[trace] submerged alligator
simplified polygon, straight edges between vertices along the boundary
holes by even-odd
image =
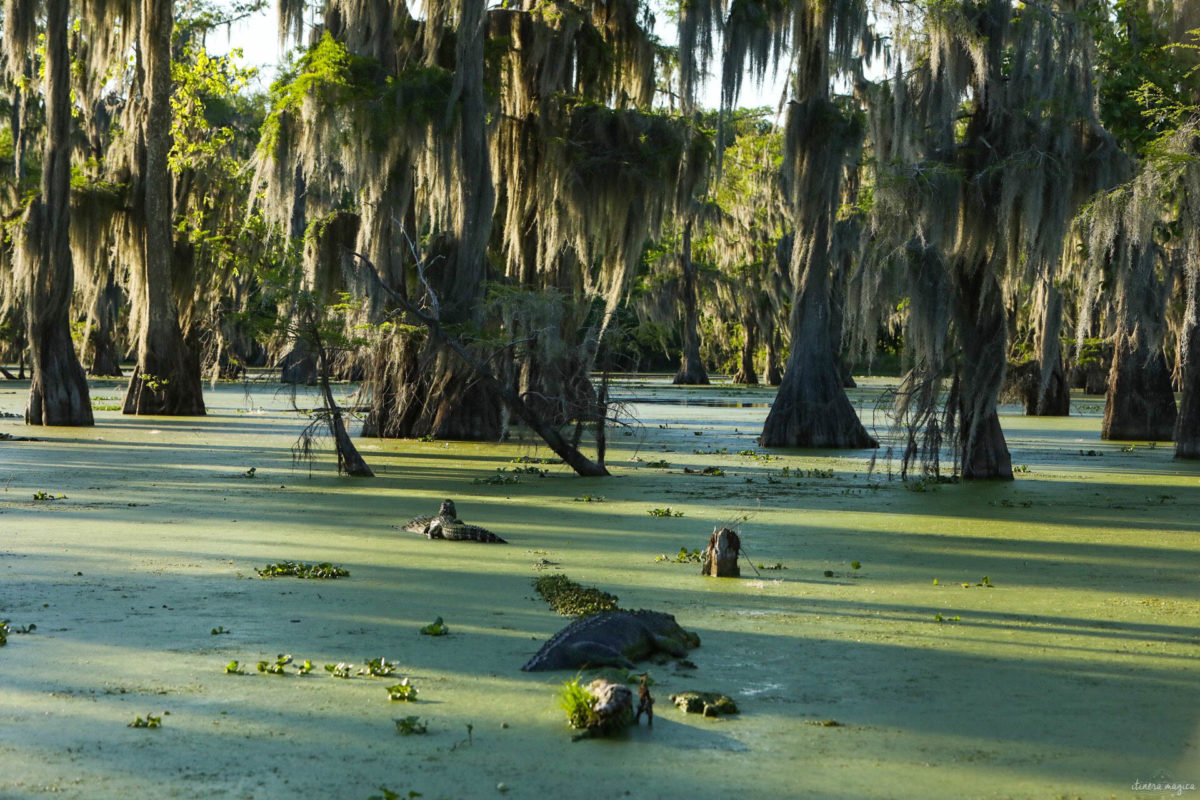
[[[404,530],[421,534],[431,539],[439,539],[496,543],[506,543],[506,541],[485,528],[464,523],[458,518],[454,502],[446,498],[442,503],[437,515],[429,516],[424,515],[415,517],[403,526]]]
[[[635,662],[661,652],[676,657],[684,657],[689,649],[700,645],[699,637],[679,626],[672,615],[648,610],[628,611],[619,610],[603,612],[576,620],[556,634],[521,669],[525,671],[541,671],[603,666],[613,666],[632,669]]]

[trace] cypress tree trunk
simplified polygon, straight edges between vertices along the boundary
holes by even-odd
[[[1130,266],[1119,279],[1117,325],[1101,438],[1107,440],[1171,441],[1177,414],[1170,375],[1162,348],[1161,321],[1165,302],[1165,294],[1155,272],[1153,254],[1137,244],[1130,259]],[[1126,246],[1122,236],[1115,247]]]
[[[830,339],[829,299],[828,222],[813,231],[810,245],[805,247],[805,239],[797,235],[792,263],[805,265],[791,313],[792,348],[779,390],[766,420],[760,442],[762,446],[781,446],[831,448],[865,448],[877,446],[877,442],[865,431],[844,390]]]
[[[877,447],[877,442],[867,434],[845,393],[831,338],[830,286],[832,230],[841,200],[842,172],[847,153],[862,136],[857,127],[830,99],[829,46],[832,16],[816,4],[797,15],[796,44],[798,55],[785,135],[785,160],[794,231],[791,267],[795,287],[791,315],[791,351],[783,378],[759,441],[764,446],[836,448]]]
[[[73,290],[73,268],[69,245],[70,137],[71,129],[68,44],[69,0],[47,0],[45,41],[46,135],[40,197],[32,204],[26,218],[26,256],[32,262],[26,271],[27,317],[32,373],[26,423],[33,425],[93,425],[93,419],[86,377],[76,355],[69,328],[70,303]]]
[[[123,413],[188,416],[205,414],[198,356],[187,348],[180,327],[177,308],[172,293],[173,227],[171,176],[168,163],[171,117],[171,37],[173,26],[173,0],[143,0],[139,46],[144,73],[143,86],[146,108],[143,116],[145,152],[142,180],[143,192],[144,254],[137,265],[140,294],[131,301],[142,304],[143,316],[138,337],[138,361],[128,386],[123,408]]]
[[[697,297],[696,269],[691,257],[692,220],[688,219],[684,227],[680,259],[683,277],[681,302],[683,307],[682,331],[683,345],[680,369],[672,382],[677,385],[709,385],[709,379],[700,355],[699,319]]]
[[[1193,262],[1187,270],[1187,304],[1183,329],[1181,333],[1181,356],[1182,396],[1175,430],[1176,458],[1200,459],[1200,235],[1193,238]]]
[[[92,359],[88,373],[93,376],[123,376],[120,364],[120,355],[116,343],[116,330],[118,319],[121,290],[116,283],[110,270],[105,289],[97,292],[91,314],[94,325],[89,332],[89,347]]]
[[[460,6],[456,41],[455,80],[444,136],[457,136],[456,169],[462,220],[457,230],[429,248],[430,263],[439,263],[440,274],[429,276],[440,306],[439,324],[450,326],[476,322],[480,313],[486,267],[486,253],[495,198],[487,147],[487,113],[484,80],[484,47],[486,19],[484,0],[464,0]],[[416,364],[402,365],[401,373],[418,376],[418,384],[406,386],[394,404],[383,407],[367,429],[405,438],[432,437],[471,440],[498,440],[504,428],[503,406],[497,393],[484,387],[475,374],[440,340],[430,336]],[[382,413],[390,413],[394,418],[385,420]]]
[[[766,369],[765,378],[768,385],[779,386],[782,382],[782,376],[779,365],[779,332],[773,329],[765,338],[766,350]]]
[[[739,368],[732,380],[733,383],[743,385],[758,385],[758,377],[755,369],[754,358],[757,347],[757,330],[756,321],[752,315],[747,315],[742,319],[743,333],[743,341],[740,358]]]
[[[997,413],[998,390],[1003,385],[1007,343],[1006,317],[999,285],[988,265],[980,263],[972,272],[961,268],[953,273],[956,296],[956,309],[962,348],[962,366],[954,401],[957,405],[961,474],[964,479],[1013,479],[1011,460]]]
[[[1041,294],[1042,303],[1037,345],[1038,357],[1037,383],[1034,391],[1025,397],[1026,414],[1032,416],[1068,416],[1070,407],[1070,391],[1062,358],[1060,337],[1063,309],[1063,297],[1056,287],[1048,285]]]

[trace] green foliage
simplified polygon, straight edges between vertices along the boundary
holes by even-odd
[[[618,597],[593,587],[585,587],[560,574],[539,577],[532,582],[535,590],[550,606],[556,613],[566,616],[580,617],[617,609]]]
[[[1195,42],[1171,43],[1165,14],[1152,10],[1147,0],[1115,0],[1110,9],[1104,4],[1091,5],[1090,21],[1096,39],[1100,72],[1103,78],[1099,83],[1100,116],[1105,128],[1139,152],[1145,152],[1157,138],[1178,126],[1184,115],[1194,112],[1195,105],[1200,101],[1194,56]]]
[[[257,69],[238,66],[239,50],[225,56],[213,57],[197,46],[189,44],[172,62],[172,148],[169,155],[170,168],[177,174],[187,170],[219,169],[232,175],[242,168],[229,147],[236,135],[234,124],[241,121],[234,107],[249,83],[256,77]]]
[[[421,793],[411,789],[405,796],[390,790],[386,787],[381,785],[378,788],[381,794],[368,796],[367,800],[415,800],[415,798],[423,797]]]
[[[673,556],[662,554],[655,557],[655,562],[692,563],[699,563],[703,561],[703,556],[701,552],[698,548],[694,548],[690,551],[685,547],[681,547],[678,553]]]
[[[145,718],[138,716],[126,726],[132,728],[158,729],[162,727],[162,716],[168,712],[163,712],[163,715],[155,715],[148,713]]]
[[[566,713],[569,724],[575,729],[588,729],[593,722],[598,721],[598,717],[592,709],[595,699],[580,682],[578,678],[564,682],[560,690],[558,704]]]
[[[280,675],[286,675],[285,667],[293,661],[291,654],[280,654],[274,662],[268,661],[261,661],[257,663],[257,671],[267,674]]]
[[[352,677],[354,668],[352,664],[340,662],[337,664],[328,664],[324,665],[325,671],[329,672],[332,677],[337,678],[348,679]]]
[[[420,721],[420,716],[408,716],[406,717],[394,720],[398,734],[406,736],[423,734],[427,734],[427,724]]]
[[[668,506],[664,508],[652,508],[647,512],[650,516],[662,518],[675,517],[683,517],[685,512],[674,510]]]
[[[335,579],[349,576],[349,571],[325,561],[319,564],[308,564],[301,562],[282,561],[269,564],[262,568],[254,570],[262,578],[292,576],[303,579]]]
[[[398,75],[389,75],[376,60],[352,54],[326,30],[320,41],[303,54],[294,66],[271,86],[271,109],[264,123],[261,147],[269,151],[277,146],[286,118],[300,113],[306,101],[314,102],[318,114],[329,113],[333,108],[349,109],[360,112],[372,137],[381,141],[402,126],[424,125],[444,115],[452,84],[452,74],[441,67],[409,65]]]
[[[443,636],[449,634],[449,628],[445,624],[442,617],[438,616],[433,623],[422,627],[419,632],[424,635],[435,636]]]
[[[240,662],[236,660],[232,660],[225,666],[224,670],[225,674],[234,675],[244,675],[245,671],[241,667]]]
[[[400,683],[385,688],[388,694],[389,700],[394,701],[415,702],[419,693],[417,689],[406,676]]]
[[[396,665],[383,657],[368,660],[364,666],[358,672],[358,674],[373,677],[390,677],[394,675],[394,669]]]

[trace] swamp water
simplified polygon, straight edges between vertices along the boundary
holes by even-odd
[[[1172,461],[1172,448],[1099,442],[1100,400],[1079,397],[1068,419],[1002,418],[1018,473],[1014,483],[909,486],[889,478],[883,452],[869,475],[871,452],[766,451],[754,445],[773,392],[729,386],[679,389],[658,378],[619,383],[629,427],[610,431],[610,479],[580,479],[560,465],[501,484],[520,456],[551,456],[533,441],[492,444],[356,440],[377,479],[340,478],[328,449],[310,466],[293,467],[290,449],[305,422],[276,385],[222,385],[206,393],[207,418],[135,418],[100,409],[95,429],[26,428],[19,419],[0,419],[0,432],[39,441],[0,441],[0,614],[14,629],[0,655],[0,798],[367,798],[387,789],[428,798],[1090,798],[1162,796],[1143,787],[1200,785],[1200,466]],[[657,715],[620,739],[573,742],[555,694],[569,673],[522,673],[520,667],[567,619],[554,615],[531,589],[531,579],[556,571],[619,596],[622,607],[664,610],[702,638],[691,671],[650,664]],[[704,545],[715,524],[737,524],[750,559],[740,579],[707,579],[673,555]],[[452,497],[463,520],[495,530],[509,545],[430,541],[394,527]],[[729,693],[743,713],[719,720],[682,715],[667,696],[688,689]],[[351,571],[340,580],[259,579],[254,569],[283,560],[333,563]],[[397,663],[397,678],[332,679],[322,665],[382,657]],[[286,653],[315,665],[311,676],[259,674],[254,664]],[[868,423],[887,424],[872,408],[886,383],[869,379],[853,398]],[[0,383],[0,412],[21,413],[28,383]],[[407,676],[420,692],[416,703],[389,702],[384,688]],[[93,382],[95,406],[119,404],[121,384]],[[400,736],[393,720],[415,715],[428,726],[425,735]],[[451,634],[433,638],[418,631],[440,615]],[[162,718],[160,730],[126,727],[148,713]],[[247,674],[224,674],[235,658]]]

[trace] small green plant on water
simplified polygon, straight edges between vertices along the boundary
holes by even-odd
[[[1026,465],[1018,465],[1013,468],[1014,473],[1025,474],[1030,473],[1030,468]]]
[[[427,734],[427,724],[420,721],[420,716],[409,716],[394,720],[398,734],[406,736],[423,734]]]
[[[334,579],[350,576],[349,571],[328,562],[317,564],[308,564],[301,562],[282,561],[269,564],[262,568],[256,568],[255,572],[261,577],[265,578],[272,577],[292,576],[302,579]]]
[[[476,485],[505,486],[514,485],[521,482],[520,474],[531,473],[545,478],[548,471],[534,467],[517,467],[513,469],[515,475],[505,475],[505,467],[498,467],[495,475],[484,477],[478,477],[472,482]]]
[[[275,662],[267,661],[261,661],[257,663],[257,670],[265,674],[282,675],[286,675],[285,666],[293,661],[291,654],[282,654],[277,656]]]
[[[381,785],[378,788],[381,794],[369,796],[366,800],[415,800],[415,798],[423,797],[421,793],[411,789],[406,795],[402,795],[396,792],[390,790],[386,787]]]
[[[606,502],[606,496],[586,494],[581,496],[574,498],[574,502],[599,503]]]
[[[650,516],[663,518],[668,517],[683,517],[685,512],[673,510],[670,506],[663,508],[654,508],[647,511]]]
[[[158,729],[162,727],[162,717],[170,712],[164,712],[160,715],[154,715],[149,713],[144,717],[138,716],[126,726],[132,728]]]
[[[823,573],[824,577],[829,578],[835,577],[834,576],[834,572],[831,570],[825,570]]]
[[[311,673],[313,668],[313,665],[311,661],[306,659],[302,664],[297,667],[297,673],[301,675],[307,675]]]
[[[61,493],[56,495],[40,490],[33,494],[33,500],[37,502],[49,502],[59,500],[67,499],[66,495]]]
[[[224,670],[225,674],[234,675],[246,675],[238,660],[232,660],[225,666]]]
[[[702,455],[711,455],[728,454],[728,447],[723,447],[721,448],[714,448],[706,450],[697,449],[693,449],[693,454]]]
[[[560,690],[558,704],[567,714],[568,723],[575,729],[586,729],[590,723],[596,716],[591,706],[595,699],[580,682],[578,678],[564,682]]]
[[[224,628],[224,626],[218,626],[210,630],[210,635],[225,635],[232,634],[230,630]]]
[[[827,469],[814,468],[809,470],[800,469],[795,472],[798,477],[806,477],[824,479],[831,479],[835,477],[834,469]]]
[[[627,709],[626,713],[607,716],[598,714],[592,709],[595,699],[577,679],[565,681],[561,688],[559,696],[559,706],[566,712],[568,723],[574,728],[585,732],[580,736],[602,736],[617,732],[628,726],[632,717],[632,709]]]
[[[242,474],[242,476],[248,479],[253,479],[256,475],[256,467],[251,467]]]
[[[421,628],[420,633],[424,635],[435,636],[443,636],[449,634],[449,629],[445,624],[442,617],[438,616],[434,622]]]
[[[337,664],[328,664],[324,665],[324,669],[331,674],[332,677],[337,678],[348,679],[353,677],[354,665],[346,662],[340,662]]]
[[[418,694],[418,690],[410,681],[408,677],[404,677],[400,683],[385,687],[390,701],[399,701],[412,702],[416,701]]]
[[[646,468],[663,469],[667,469],[671,468],[671,464],[665,460],[659,460],[655,461],[646,463]]]
[[[378,658],[371,659],[366,662],[365,666],[359,669],[357,674],[373,677],[391,677],[394,673],[395,663],[387,661],[383,656]]]
[[[697,547],[690,551],[685,547],[681,547],[680,551],[674,555],[661,554],[655,557],[655,562],[690,563],[699,563],[704,559],[701,552]]]
[[[940,623],[947,622],[960,622],[961,620],[960,616],[956,615],[948,618],[939,613],[936,613],[933,621]]]
[[[22,626],[13,626],[10,620],[0,620],[0,645],[5,643],[9,634],[30,634],[37,630],[37,625],[32,623]]]
[[[514,464],[540,464],[555,465],[564,463],[561,458],[545,457],[533,457],[524,455],[517,458],[511,459],[509,463]]]
[[[777,562],[773,565],[766,565],[761,562],[758,566],[759,569],[765,571],[778,571],[787,569],[781,562]]]
[[[861,567],[861,563],[858,561],[852,561],[850,565],[853,570],[859,570]]]

